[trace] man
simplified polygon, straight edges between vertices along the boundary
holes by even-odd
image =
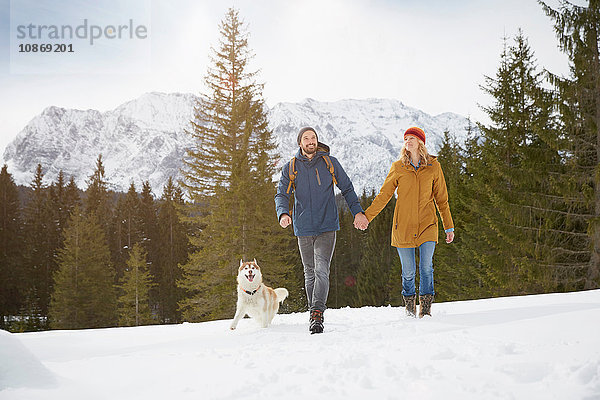
[[[326,308],[329,286],[330,263],[332,258],[339,224],[338,211],[334,194],[334,183],[339,187],[354,217],[354,226],[358,229],[367,229],[368,222],[350,180],[337,159],[329,155],[329,147],[319,141],[315,130],[309,126],[300,130],[297,140],[299,148],[295,158],[284,166],[275,197],[276,210],[280,225],[285,228],[293,222],[294,233],[298,240],[298,244],[304,268],[305,286],[310,314],[310,328],[311,334],[323,332],[323,314]],[[294,205],[292,218],[289,211],[289,200],[292,190],[294,194]]]

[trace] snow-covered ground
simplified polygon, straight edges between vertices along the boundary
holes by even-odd
[[[271,328],[261,329],[253,320],[243,319],[235,331],[229,331],[229,321],[217,321],[200,324],[14,334],[0,331],[0,400],[135,399],[420,399],[600,399],[600,290],[593,291],[434,304],[433,317],[420,320],[403,317],[403,309],[391,307],[330,309],[325,314],[325,334],[310,335],[307,327],[308,313],[277,315]]]

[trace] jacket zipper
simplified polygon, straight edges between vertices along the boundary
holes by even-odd
[[[318,181],[318,185],[321,185],[320,177],[318,171],[318,170],[319,169],[315,168],[317,180]]]
[[[397,208],[395,208],[394,213],[394,229],[397,230],[398,228],[398,215]],[[414,167],[410,166],[412,167],[405,167],[410,171],[415,173],[415,175],[418,175],[418,170],[415,170]],[[417,182],[418,184],[418,179]]]

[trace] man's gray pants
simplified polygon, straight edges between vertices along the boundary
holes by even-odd
[[[298,244],[302,261],[304,268],[305,286],[307,297],[309,310],[325,310],[329,289],[329,285],[330,265],[334,250],[336,241],[336,231],[326,232],[316,236],[298,236]]]

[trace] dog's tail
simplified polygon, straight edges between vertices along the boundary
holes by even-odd
[[[289,293],[287,289],[283,288],[278,288],[273,290],[276,294],[277,300],[280,304],[281,303],[288,297]]]

